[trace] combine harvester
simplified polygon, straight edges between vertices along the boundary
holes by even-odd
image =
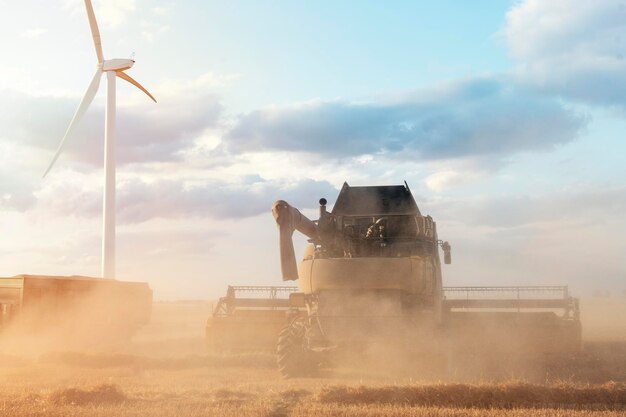
[[[226,297],[221,298],[207,324],[207,341],[211,347],[230,350],[264,348],[276,349],[279,372],[286,377],[306,375],[314,371],[330,352],[362,352],[381,345],[424,358],[445,357],[446,366],[497,354],[569,355],[580,350],[581,340],[578,300],[571,297],[566,287],[443,287],[439,247],[443,252],[444,263],[451,264],[451,245],[438,239],[436,225],[432,218],[421,214],[408,186],[383,186],[351,187],[345,182],[331,213],[326,211],[326,199],[320,199],[319,219],[314,223],[283,200],[275,202],[271,210],[278,225],[282,280],[297,280],[298,287],[229,287]],[[297,265],[292,239],[294,229],[310,239],[301,262]]]
[[[124,282],[111,279],[94,278],[78,276],[59,276],[20,275],[8,278],[0,278],[0,339],[4,345],[10,344],[11,340],[15,340],[17,346],[23,345],[24,338],[45,347],[73,348],[95,346],[106,346],[112,343],[127,341],[138,329],[149,321],[152,307],[152,292],[147,283],[133,282]]]

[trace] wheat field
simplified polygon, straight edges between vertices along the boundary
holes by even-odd
[[[267,353],[211,354],[206,352],[203,341],[204,322],[210,311],[210,304],[199,302],[155,303],[152,322],[130,343],[105,349],[92,348],[82,351],[38,350],[33,346],[3,350],[0,356],[0,416],[271,416],[275,417],[300,416],[616,416],[626,415],[626,334],[621,317],[626,317],[626,300],[596,303],[604,310],[593,313],[593,299],[587,303],[588,323],[584,323],[586,339],[583,355],[555,371],[502,375],[491,379],[484,376],[434,378],[410,372],[386,372],[375,367],[354,366],[325,370],[314,378],[282,380],[275,369],[273,356]]]

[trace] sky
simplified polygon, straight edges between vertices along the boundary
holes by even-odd
[[[127,72],[157,97],[157,105],[127,83],[118,83],[117,278],[149,282],[157,299],[215,299],[230,284],[280,285],[278,235],[270,210],[273,200],[285,199],[314,219],[320,196],[332,204],[344,180],[353,185],[409,184],[421,211],[434,217],[441,237],[452,244],[453,264],[444,266],[444,285],[569,285],[574,294],[626,294],[626,140],[626,0],[422,2],[412,1],[229,1],[93,0],[106,58],[135,58],[137,64]],[[105,83],[51,173],[41,178],[95,70],[96,59],[82,0],[0,1],[0,227],[0,274],[100,275]],[[305,238],[295,237],[297,250],[303,250]]]

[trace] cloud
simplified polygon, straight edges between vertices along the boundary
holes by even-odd
[[[34,205],[36,201],[35,197],[32,191],[33,187],[26,179],[15,175],[4,168],[0,168],[0,179],[4,179],[11,178],[11,181],[4,180],[0,181],[0,212],[7,210],[25,211],[26,210]]]
[[[530,195],[517,194],[426,200],[420,207],[421,211],[432,214],[437,223],[439,237],[452,243],[453,264],[444,268],[446,285],[569,285],[576,294],[600,288],[622,289],[626,268],[622,260],[626,245],[623,237],[626,232],[626,220],[623,215],[626,208],[626,186],[588,188],[574,188],[550,193],[545,191]]]
[[[153,217],[172,218],[189,216],[198,217],[210,217],[224,219],[244,218],[270,212],[271,205],[276,199],[287,198],[298,207],[313,207],[317,205],[318,195],[335,195],[338,191],[328,182],[307,179],[293,184],[283,184],[253,177],[236,184],[228,184],[212,181],[196,185],[184,185],[177,181],[163,181],[151,184],[141,181],[135,181],[122,185],[119,194],[119,213],[121,221],[132,222],[142,222]]]
[[[107,1],[101,1],[94,4],[94,10],[98,23],[107,25],[113,27],[115,27],[125,23],[128,18],[136,9],[136,0],[109,0]],[[66,0],[66,6],[75,13],[85,13],[85,7],[82,1],[78,0]]]
[[[0,213],[6,213],[8,211],[24,211],[32,207],[36,202],[36,198],[33,192],[41,174],[38,175],[33,173],[32,158],[33,151],[15,144],[0,142]]]
[[[164,34],[170,31],[171,27],[167,25],[161,26],[153,26],[151,25],[146,27],[141,33],[142,38],[148,42],[153,42]]]
[[[46,29],[42,28],[31,28],[26,30],[21,33],[21,36],[28,39],[34,39],[39,37],[45,33],[46,33]]]
[[[574,2],[567,0],[542,1],[536,0],[526,0],[516,5],[508,12],[502,33],[509,47],[511,56],[516,62],[516,72],[522,79],[549,93],[594,104],[624,106],[626,98],[626,3],[622,0],[600,0],[589,2]]]
[[[240,219],[270,212],[271,204],[278,199],[287,199],[296,206],[302,208],[316,207],[319,197],[334,197],[338,191],[328,182],[307,179],[295,182],[267,181],[257,176],[240,178],[237,182],[227,183],[219,180],[187,181],[183,179],[159,180],[150,182],[137,178],[118,181],[117,192],[117,210],[118,222],[126,224],[139,223],[155,218],[170,218],[207,217],[221,219]],[[38,206],[57,215],[83,217],[101,216],[102,204],[101,188],[87,178],[76,177],[75,179],[59,181],[37,193]]]
[[[98,15],[104,22],[112,26],[117,26],[125,22],[130,14],[134,12],[136,8],[135,0],[110,0],[102,3],[97,10]]]
[[[482,196],[457,200],[439,200],[428,203],[432,212],[437,213],[443,219],[460,221],[468,225],[505,229],[518,228],[523,226],[543,224],[560,221],[576,222],[585,221],[595,221],[606,216],[620,216],[626,209],[626,187],[598,187],[593,189],[565,190],[548,194],[525,195]]]
[[[159,16],[168,16],[172,11],[172,7],[174,7],[171,4],[167,5],[161,5],[152,7],[150,10],[154,15]]]
[[[393,101],[353,102],[342,100],[324,101],[320,100],[287,106],[262,109],[241,116],[230,131],[225,134],[224,145],[232,152],[250,152],[270,150],[282,150],[315,154],[330,158],[339,158],[372,154],[386,154],[395,158],[428,160],[477,156],[501,156],[524,151],[549,150],[560,144],[572,141],[588,121],[585,116],[568,109],[556,100],[538,96],[522,88],[511,80],[484,77],[445,85],[441,87],[422,90]]]
[[[429,175],[423,180],[427,188],[435,192],[440,192],[449,188],[462,185],[476,180],[481,177],[480,171],[467,168],[463,171],[452,169],[446,169]]]
[[[152,90],[158,101],[155,105],[140,92],[129,101],[118,102],[117,121],[117,135],[118,163],[157,162],[180,160],[182,151],[194,146],[194,141],[205,130],[219,125],[222,109],[219,99],[205,80],[208,76],[203,75],[193,82],[164,85],[162,90],[157,86]],[[0,91],[0,124],[3,128],[0,140],[49,150],[51,158],[80,100],[74,97],[42,96],[38,97],[14,91]],[[98,96],[66,145],[60,164],[64,163],[63,159],[69,157],[74,160],[98,165],[102,164],[104,125],[104,100]],[[118,89],[127,87],[124,83]]]

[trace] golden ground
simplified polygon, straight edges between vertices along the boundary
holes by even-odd
[[[275,370],[272,356],[267,354],[212,355],[205,352],[203,340],[204,322],[210,311],[209,303],[155,303],[151,324],[145,327],[129,345],[78,352],[51,351],[37,352],[32,345],[22,351],[5,351],[0,358],[0,415],[5,416],[297,416],[602,416],[626,416],[626,331],[622,332],[626,319],[626,299],[608,301],[591,300],[583,304],[583,319],[586,313],[589,321],[582,324],[588,337],[582,357],[555,374],[539,373],[500,379],[427,380],[409,371],[393,375],[364,366],[322,372],[318,378],[283,380]]]

